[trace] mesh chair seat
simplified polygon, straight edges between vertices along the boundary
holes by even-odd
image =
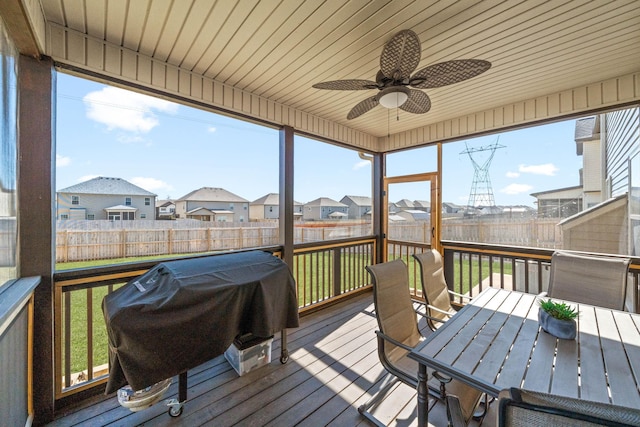
[[[498,427],[548,427],[552,426],[575,427],[616,426],[640,426],[640,410],[608,404],[566,397],[511,388],[500,392],[499,400]]]
[[[451,296],[456,294],[449,289],[445,280],[442,257],[440,253],[434,249],[425,252],[413,255],[414,259],[420,264],[421,280],[423,295],[427,305],[427,323],[430,328],[435,331],[452,316],[456,314],[457,310],[451,305]]]

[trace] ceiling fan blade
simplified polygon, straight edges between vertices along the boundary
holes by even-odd
[[[317,89],[336,90],[358,90],[377,89],[378,87],[377,83],[373,81],[367,80],[349,79],[347,80],[342,80],[330,81],[313,84],[312,87]]]
[[[410,85],[415,88],[422,89],[440,87],[460,82],[469,79],[485,72],[491,67],[491,63],[485,60],[471,59],[464,59],[460,60],[454,60],[438,63],[418,70],[410,79]]]
[[[378,101],[376,97],[368,98],[362,101],[353,107],[347,115],[347,119],[350,120],[356,118],[372,109],[378,105]]]
[[[431,107],[431,103],[430,99],[427,94],[419,90],[410,90],[409,96],[406,102],[400,106],[400,109],[407,112],[417,114],[421,114],[425,113],[429,111]]]
[[[421,58],[421,48],[420,41],[416,33],[410,30],[403,30],[392,37],[384,46],[380,59],[380,67],[383,74],[387,77],[396,80],[401,80],[408,79],[413,71],[417,68]]]

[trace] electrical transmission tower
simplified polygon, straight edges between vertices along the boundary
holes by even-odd
[[[506,147],[498,144],[499,136],[494,143],[487,146],[476,148],[469,148],[465,142],[466,150],[459,154],[468,154],[474,168],[474,175],[468,202],[468,208],[480,206],[495,206],[495,202],[489,172],[489,167],[497,149]],[[474,158],[473,155],[482,152],[490,151],[488,157],[481,163]]]

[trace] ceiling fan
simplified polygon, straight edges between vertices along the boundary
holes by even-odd
[[[356,118],[374,108],[379,104],[387,108],[399,108],[409,113],[420,114],[428,112],[431,107],[431,102],[427,94],[420,90],[410,88],[423,89],[441,87],[466,80],[476,76],[486,71],[491,67],[491,63],[484,60],[472,59],[450,60],[425,67],[410,75],[418,67],[421,57],[421,46],[420,41],[416,33],[410,30],[402,30],[393,36],[384,46],[380,59],[380,69],[377,73],[375,81],[355,79],[340,80],[317,83],[311,87],[318,89],[335,90],[361,90],[376,89],[380,91],[375,96],[365,99],[353,107],[346,117],[350,120]]]

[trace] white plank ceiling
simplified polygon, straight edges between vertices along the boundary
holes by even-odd
[[[454,118],[634,73],[640,72],[640,0],[489,0],[485,1],[334,0],[41,0],[46,21],[138,53],[321,118],[378,137],[422,127]],[[346,120],[347,114],[353,106],[378,91],[328,91],[311,88],[313,83],[341,79],[375,79],[383,46],[397,31],[409,28],[417,33],[422,43],[422,57],[418,68],[448,60],[474,58],[491,61],[492,68],[480,76],[449,86],[423,90],[431,97],[432,107],[428,113],[419,115],[378,107],[353,120]]]

